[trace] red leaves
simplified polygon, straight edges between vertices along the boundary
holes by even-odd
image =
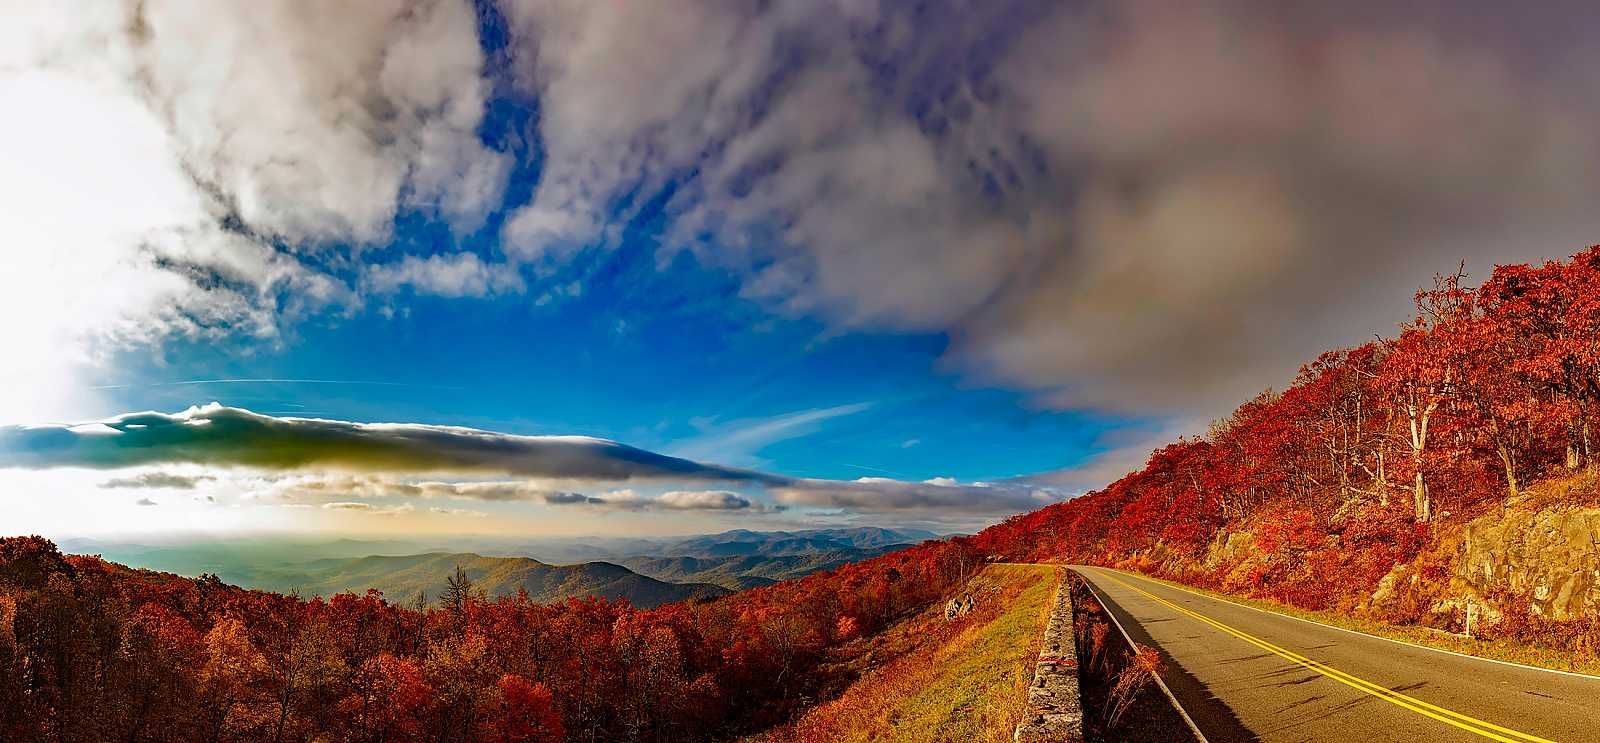
[[[822,663],[844,644],[936,601],[974,573],[980,559],[969,539],[936,541],[833,571],[713,601],[643,610],[591,598],[540,606],[521,596],[465,601],[459,613],[436,607],[420,613],[391,604],[375,593],[309,599],[232,588],[210,578],[193,580],[127,569],[92,558],[64,558],[46,539],[0,539],[0,692],[23,683],[37,708],[23,714],[0,709],[0,732],[32,732],[70,720],[72,738],[125,739],[130,729],[159,730],[174,738],[286,739],[371,740],[411,739],[535,741],[562,740],[568,731],[603,740],[695,740],[750,731],[785,717],[828,680]]]
[[[415,739],[422,734],[430,703],[434,696],[434,689],[427,683],[421,670],[413,661],[396,657],[387,653],[381,653],[364,662],[351,680],[351,693],[339,702],[337,710],[347,720],[352,734],[364,733],[375,739]]]
[[[1206,575],[1218,583],[1307,605],[1354,604],[1396,564],[1414,558],[1432,538],[1431,517],[1465,518],[1529,480],[1595,461],[1600,403],[1600,249],[1599,245],[1566,262],[1499,267],[1480,289],[1468,287],[1460,274],[1440,278],[1432,288],[1417,293],[1418,315],[1391,339],[1324,354],[1306,366],[1283,394],[1265,393],[1245,403],[1201,440],[1182,441],[1155,451],[1146,466],[1098,491],[999,524],[975,537],[984,553],[1008,560],[1055,559],[1128,565],[1183,576]]]
[[[549,688],[541,683],[533,683],[522,677],[507,673],[499,678],[479,711],[480,719],[479,739],[491,743],[558,743],[565,739],[565,729]]]
[[[834,638],[839,642],[845,642],[854,638],[860,634],[860,625],[854,616],[840,616],[835,624]]]

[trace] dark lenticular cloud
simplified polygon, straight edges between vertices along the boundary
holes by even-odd
[[[175,414],[132,413],[89,425],[21,426],[0,427],[0,466],[39,468],[66,466],[108,468],[181,463],[284,470],[316,467],[362,471],[488,473],[552,479],[624,481],[642,479],[686,481],[775,482],[781,479],[753,472],[700,463],[650,452],[607,440],[576,436],[520,436],[467,428],[414,424],[371,424],[317,419],[277,418],[214,403]]]
[[[794,477],[725,467],[667,456],[605,440],[576,436],[521,436],[460,427],[392,423],[374,424],[303,418],[279,418],[214,403],[174,414],[134,413],[84,425],[0,426],[0,466],[36,469],[60,467],[107,469],[179,464],[276,470],[345,470],[359,475],[317,476],[288,483],[285,493],[336,508],[356,497],[447,498],[636,510],[769,512],[795,506],[873,513],[925,512],[966,515],[1004,515],[1032,509],[1060,500],[1060,491],[1045,484],[1024,482],[964,483],[942,478],[916,483],[872,477],[846,481]],[[595,495],[550,489],[549,480],[603,482],[718,482],[766,490],[779,502],[776,508],[730,490],[670,490],[654,497],[625,489]],[[215,476],[148,472],[105,481],[105,488],[151,487],[191,488]],[[527,480],[467,481],[410,481],[405,476],[434,473],[478,477],[485,475],[521,477]]]

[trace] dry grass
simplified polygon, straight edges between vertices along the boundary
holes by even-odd
[[[877,641],[877,657],[894,656],[863,675],[835,699],[818,705],[793,723],[750,739],[751,743],[798,743],[890,741],[935,741],[992,742],[1009,741],[1026,708],[1026,692],[1060,574],[1057,565],[989,565],[967,587],[979,600],[974,612],[953,622],[944,621],[941,604],[886,630]]]

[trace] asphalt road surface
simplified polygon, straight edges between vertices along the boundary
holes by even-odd
[[[1372,637],[1211,598],[1120,571],[1076,566],[1133,639],[1161,649],[1168,668],[1162,675],[1183,707],[1211,743],[1231,741],[1497,741],[1525,743],[1600,741],[1600,677],[1555,672],[1463,656]]]

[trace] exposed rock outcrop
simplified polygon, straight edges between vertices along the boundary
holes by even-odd
[[[1600,508],[1551,507],[1532,511],[1513,507],[1472,520],[1464,527],[1461,557],[1454,570],[1451,593],[1466,598],[1525,601],[1532,614],[1556,621],[1600,616]]]
[[[951,599],[945,604],[944,616],[947,621],[951,621],[967,614],[975,607],[975,600],[973,595],[969,592],[960,597]]]

